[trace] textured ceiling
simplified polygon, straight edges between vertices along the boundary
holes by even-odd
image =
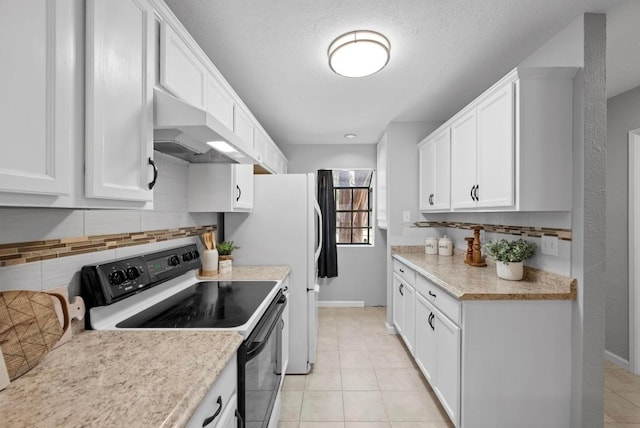
[[[513,68],[544,42],[584,12],[603,12],[619,4],[621,0],[252,0],[165,0],[169,6],[258,119],[277,144],[322,144],[345,143],[344,134],[355,133],[358,137],[350,143],[375,143],[390,121],[444,121]],[[385,34],[391,42],[391,58],[387,67],[375,75],[358,79],[341,78],[330,70],[327,63],[327,48],[334,38],[353,29],[371,29]]]

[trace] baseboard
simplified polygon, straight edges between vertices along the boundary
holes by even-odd
[[[605,350],[605,360],[606,360],[612,363],[621,368],[628,370],[630,370],[630,366],[629,361],[624,359],[609,351]]]
[[[385,323],[385,327],[388,334],[397,334],[395,327],[387,323]]]
[[[363,307],[365,306],[364,301],[318,301],[317,304],[318,307]]]

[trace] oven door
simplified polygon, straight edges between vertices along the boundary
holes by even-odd
[[[256,327],[242,344],[238,352],[238,410],[246,428],[267,428],[277,396],[281,379],[281,371],[279,358],[280,354],[279,350],[282,342],[281,333],[282,314],[287,302],[285,296],[280,293],[274,300],[261,319]]]

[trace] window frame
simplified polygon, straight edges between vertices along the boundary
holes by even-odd
[[[346,171],[363,171],[361,170],[371,171],[371,179],[368,186],[334,186],[334,191],[336,222],[336,246],[352,247],[365,247],[370,248],[375,246],[375,223],[376,219],[375,204],[375,186],[376,172],[374,168],[337,168],[333,170]],[[367,226],[360,226],[354,227],[352,221],[350,227],[339,227],[338,216],[346,213],[351,213],[352,217],[356,213],[367,213]],[[353,206],[354,198],[353,198],[355,190],[367,190],[367,209],[355,210]],[[344,191],[345,190],[351,191],[350,205],[350,209],[339,209],[338,204],[338,190]],[[366,229],[368,242],[353,242],[354,231]],[[339,230],[346,229],[351,231],[350,237],[351,242],[338,242]]]

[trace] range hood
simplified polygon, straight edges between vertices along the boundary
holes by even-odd
[[[237,135],[236,135],[222,123],[205,110],[187,103],[158,89],[154,89],[154,149],[192,163],[242,163],[251,164],[255,162],[250,155],[241,149],[242,143]],[[207,142],[224,141],[235,151],[224,153],[213,148]]]

